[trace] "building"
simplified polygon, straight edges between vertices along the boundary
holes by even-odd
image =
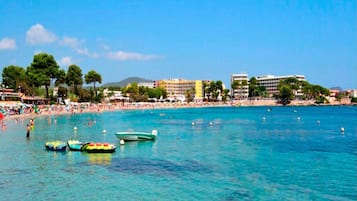
[[[201,80],[194,80],[174,79],[170,79],[166,80],[159,80],[155,82],[155,87],[160,88],[158,87],[164,88],[167,92],[167,98],[171,100],[174,100],[185,101],[185,99],[187,91],[194,90],[194,101],[202,101],[203,99],[203,81]]]
[[[108,102],[128,102],[130,99],[127,97],[125,97],[123,96],[121,91],[109,91],[108,89],[104,89],[103,92],[104,97],[107,97],[104,99]]]
[[[237,88],[233,89],[231,89],[231,97],[234,99],[248,99],[249,91],[249,87],[248,74],[232,74],[231,77],[231,86],[236,81],[238,81],[238,85]]]
[[[279,93],[279,91],[278,86],[281,80],[284,80],[290,78],[295,78],[299,81],[306,81],[304,75],[295,75],[279,76],[269,75],[265,75],[263,76],[259,76],[255,78],[258,80],[260,86],[264,86],[265,87],[268,94],[271,98],[274,95]],[[295,93],[294,95],[297,97],[302,96],[303,94],[301,89],[298,89]]]
[[[138,83],[138,87],[143,86],[143,87],[154,88],[155,86],[155,82],[153,81],[149,82],[140,82]]]
[[[4,88],[0,88],[0,100],[3,101],[21,101],[21,95],[23,94],[15,92],[13,89]]]

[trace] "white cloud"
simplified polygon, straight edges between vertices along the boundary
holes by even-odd
[[[144,61],[156,59],[160,58],[160,56],[156,55],[143,54],[139,53],[131,52],[118,51],[116,52],[109,52],[107,55],[108,58],[111,59],[123,61],[131,60],[135,60]]]
[[[73,64],[72,58],[68,56],[66,57],[61,58],[58,62],[61,67],[65,66],[69,66],[69,65]]]
[[[0,50],[12,50],[16,49],[16,43],[14,39],[8,38],[2,38],[4,39],[0,40]]]
[[[26,35],[26,39],[27,43],[34,45],[35,44],[42,44],[51,43],[57,40],[57,36],[55,34],[48,31],[40,24],[36,24],[32,26],[31,27],[27,32]]]
[[[63,46],[68,46],[74,49],[79,47],[81,43],[82,43],[84,42],[79,40],[79,39],[71,37],[63,37],[63,39],[59,41],[59,44]]]
[[[99,56],[100,55],[94,52],[90,52],[87,48],[76,48],[75,51],[79,54],[88,56],[94,58],[98,58]]]
[[[74,50],[77,53],[81,55],[85,55],[93,58],[97,58],[100,56],[97,53],[91,52],[86,48],[82,47],[82,44],[85,42],[82,40],[80,40],[76,38],[70,37],[63,37],[63,38],[60,42],[59,40],[59,44],[63,46],[67,46]]]
[[[35,55],[42,53],[46,53],[44,51],[40,50],[36,50],[34,53],[34,55]]]

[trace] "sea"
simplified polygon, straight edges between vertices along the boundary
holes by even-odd
[[[0,200],[8,201],[27,200],[133,200],[175,201],[206,200],[211,201],[258,200],[283,200],[289,201],[320,200],[353,201],[357,200],[357,106],[286,106],[268,107],[261,107],[216,107],[198,108],[127,110],[77,114],[41,116],[35,117],[35,126],[31,132],[30,138],[26,139],[26,125],[30,119],[5,119],[5,125],[0,132]],[[48,141],[59,140],[66,141],[72,139],[88,142],[105,142],[117,145],[115,153],[89,153],[69,151],[63,152],[46,151],[44,144]],[[156,141],[128,142],[121,146],[114,133],[129,130],[150,132],[157,129],[158,135]]]

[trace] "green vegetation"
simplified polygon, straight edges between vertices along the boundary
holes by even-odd
[[[86,84],[90,84],[93,83],[93,88],[95,97],[94,98],[96,102],[99,102],[100,100],[100,96],[99,98],[97,92],[96,88],[96,84],[97,82],[100,83],[102,82],[102,78],[100,74],[93,70],[89,71],[85,76],[85,80]],[[93,97],[93,95],[90,96]]]
[[[50,97],[49,96],[48,90],[50,85],[51,85],[53,80],[55,79],[62,78],[63,74],[63,73],[59,68],[53,56],[46,53],[40,53],[36,55],[35,54],[33,61],[29,67],[27,67],[26,75],[28,78],[28,82],[30,86],[38,87],[45,86],[46,92],[46,98]]]
[[[268,97],[268,95],[265,87],[259,85],[259,81],[254,77],[252,77],[249,81],[249,97],[260,97],[264,98]]]
[[[295,78],[287,78],[289,79],[281,80],[278,87],[279,89],[279,96],[278,94],[279,102],[284,105],[289,104],[291,100],[295,99],[310,100],[315,100],[316,105],[317,104],[328,103],[327,99],[324,97],[329,95],[329,90],[319,85],[313,85],[309,83],[306,81],[299,81]]]
[[[159,100],[160,98],[164,99],[167,97],[167,93],[165,89],[161,88],[150,88],[142,86],[138,86],[138,83],[134,82],[135,83],[130,84],[126,87],[121,90],[123,94],[125,94],[129,97],[131,101],[136,102],[145,102],[150,100],[148,99],[155,99]]]
[[[81,68],[75,65],[70,65],[67,74],[64,69],[60,69],[53,56],[46,53],[40,53],[35,55],[31,64],[26,69],[22,67],[10,65],[11,66],[4,67],[2,74],[2,81],[3,87],[11,88],[19,91],[29,96],[42,96],[48,98],[53,101],[58,97],[66,98],[67,97],[72,100],[85,101],[101,101],[102,93],[97,94],[95,83],[101,83],[102,80],[101,75],[94,71],[90,71],[85,76],[85,80],[87,84],[93,83],[94,90],[89,90],[82,88],[83,80],[83,76]],[[48,93],[51,91],[49,87],[53,85],[58,87],[57,97],[53,97],[52,93]],[[44,86],[44,89],[40,88]],[[68,85],[69,91],[67,88]]]
[[[221,80],[217,80],[219,81],[212,81],[208,84],[209,83],[205,83],[203,84],[204,96],[204,100],[206,101],[210,101],[214,102],[218,101],[218,98],[221,94],[223,98],[222,99],[228,95],[226,93],[225,95],[223,88],[223,84]]]
[[[357,97],[352,97],[351,100],[352,103],[357,103]]]
[[[72,93],[76,95],[79,95],[79,91],[83,83],[83,76],[81,68],[75,65],[70,65],[68,69],[67,73],[65,77],[65,82],[70,88]]]
[[[88,101],[99,102],[103,100],[104,96],[104,86],[97,88],[97,83],[102,84],[102,78],[100,74],[93,70],[84,75],[81,68],[74,64],[69,66],[67,72],[59,67],[52,55],[45,53],[35,54],[32,62],[27,68],[11,65],[3,68],[2,77],[2,87],[11,88],[30,96],[40,96],[48,98],[53,101],[60,97],[64,99],[68,98],[72,101],[86,102]],[[279,82],[279,93],[274,95],[280,103],[285,105],[290,103],[293,99],[308,100],[315,100],[316,104],[329,103],[325,97],[329,95],[329,90],[319,85],[310,84],[306,81],[300,81],[295,78],[288,78]],[[133,77],[120,82],[106,85],[109,91],[108,96],[114,95],[114,91],[121,91],[124,97],[128,97],[134,102],[158,100],[167,98],[167,91],[162,88],[150,88],[138,85],[135,80],[152,81],[140,78]],[[225,102],[229,99],[229,89],[223,89],[223,84],[221,80],[203,83],[203,93],[204,101],[216,102],[221,100]],[[231,85],[231,89],[241,90],[249,86],[249,98],[265,98],[269,96],[264,86],[260,86],[258,81],[254,76],[248,81],[234,81]],[[184,94],[188,103],[194,100],[196,91],[193,88],[188,90]],[[339,100],[348,97],[348,93],[339,93],[336,98]],[[57,96],[53,97],[53,90],[49,87],[54,85],[58,87]],[[83,88],[84,81],[87,84],[92,84],[92,87],[87,88]],[[357,98],[352,98],[352,102],[357,102]],[[233,98],[244,98],[242,97],[230,97]]]

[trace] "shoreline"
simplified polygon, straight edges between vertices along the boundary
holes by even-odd
[[[12,114],[4,116],[3,120],[17,119],[24,119],[33,118],[41,116],[55,116],[72,114],[91,113],[96,113],[112,111],[138,110],[157,109],[168,109],[191,108],[220,107],[254,107],[259,106],[276,107],[283,106],[282,104],[278,104],[275,100],[241,100],[227,103],[220,102],[190,103],[149,103],[145,102],[133,103],[124,103],[114,104],[110,103],[106,104],[101,103],[97,104],[91,103],[75,103],[68,105],[44,105],[38,106],[39,112],[35,113],[35,109],[23,114]],[[343,104],[339,102],[339,104],[316,104],[312,101],[292,101],[290,105],[284,105],[288,107],[307,106],[339,106],[343,105],[345,106],[350,105],[352,106],[357,104]],[[7,102],[2,102],[1,102],[3,106]]]
[[[33,109],[28,112],[20,114],[11,114],[5,115],[2,120],[19,119],[24,119],[33,118],[41,116],[55,116],[72,114],[91,113],[95,113],[115,111],[136,110],[161,109],[169,109],[192,108],[219,107],[265,107],[263,106],[272,107],[276,107],[283,106],[282,104],[278,104],[275,100],[236,100],[238,101],[226,102],[215,102],[193,103],[195,102],[187,103],[151,103],[147,102],[131,103],[101,103],[97,104],[91,103],[73,103],[69,105],[42,105],[38,106],[39,112],[35,113]],[[347,104],[342,102],[337,102],[326,104],[315,104],[314,101],[298,101],[294,100],[289,104],[284,106],[290,107],[311,106],[352,106],[357,105],[352,103]],[[7,103],[2,101],[0,102],[3,108],[10,107],[11,102],[7,107]]]

